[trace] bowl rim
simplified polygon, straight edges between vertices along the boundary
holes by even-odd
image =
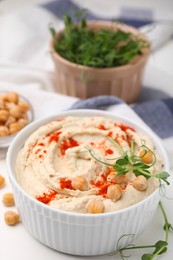
[[[150,137],[156,146],[158,150],[159,147],[159,152],[161,155],[164,162],[164,170],[170,171],[170,169],[168,157],[165,148],[164,148],[160,139],[147,125],[142,126],[138,123],[124,116],[120,116],[107,111],[100,110],[94,109],[76,109],[72,110],[61,111],[53,115],[42,118],[32,122],[19,132],[14,138],[7,152],[6,162],[7,166],[7,173],[11,183],[25,196],[29,200],[36,205],[40,206],[49,211],[58,214],[74,216],[82,218],[103,218],[109,216],[120,214],[130,211],[139,206],[146,203],[147,201],[156,196],[159,191],[159,186],[155,191],[145,198],[137,203],[126,208],[121,209],[116,211],[106,212],[102,214],[90,214],[74,212],[67,211],[56,209],[44,204],[37,200],[26,192],[20,185],[17,180],[15,176],[15,172],[14,165],[12,165],[14,158],[14,151],[12,151],[16,149],[16,146],[20,146],[17,152],[23,147],[24,143],[33,132],[40,127],[45,124],[57,119],[58,118],[62,118],[68,116],[75,116],[79,117],[84,116],[100,116],[114,119],[124,123],[128,123],[132,126],[135,127],[148,136]],[[21,146],[19,145],[20,141],[23,137],[25,139]]]

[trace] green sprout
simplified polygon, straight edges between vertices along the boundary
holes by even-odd
[[[170,184],[167,180],[167,178],[171,175],[165,171],[155,174],[150,173],[150,169],[156,162],[156,157],[153,151],[150,150],[142,141],[142,145],[138,148],[146,150],[144,151],[150,151],[152,154],[154,159],[152,163],[151,164],[147,164],[142,161],[142,157],[135,155],[134,150],[134,140],[131,140],[130,150],[128,151],[124,151],[122,147],[113,138],[109,138],[116,146],[120,151],[121,155],[121,156],[117,158],[115,163],[110,163],[106,161],[102,161],[97,158],[91,148],[87,147],[87,149],[91,156],[97,161],[103,164],[110,166],[114,167],[113,168],[116,172],[116,176],[120,176],[125,174],[131,171],[132,172],[137,176],[142,175],[147,179],[151,178],[149,177],[154,177],[165,182],[165,183],[169,185]]]
[[[141,245],[137,246],[133,245],[130,244],[122,248],[119,247],[119,244],[122,239],[127,236],[132,237],[134,237],[134,234],[127,234],[120,237],[117,243],[117,246],[115,251],[110,254],[113,255],[119,254],[122,259],[123,260],[126,258],[130,257],[130,255],[128,255],[128,256],[124,254],[124,251],[136,250],[143,249],[148,249],[152,248],[153,250],[153,252],[151,253],[143,254],[141,258],[141,260],[152,260],[156,258],[158,256],[166,252],[167,251],[168,243],[168,237],[169,231],[173,231],[173,227],[168,221],[163,205],[161,201],[159,202],[159,206],[163,215],[164,220],[164,224],[163,228],[165,232],[165,240],[158,240],[155,244],[151,245]]]

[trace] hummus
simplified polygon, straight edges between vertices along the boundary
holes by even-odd
[[[154,151],[154,146],[151,140],[146,136],[139,133],[134,129],[120,122],[116,122],[109,118],[97,117],[66,117],[59,120],[54,121],[37,129],[28,139],[25,143],[23,148],[19,151],[16,161],[16,173],[17,179],[22,188],[30,195],[51,207],[61,210],[82,213],[96,213],[116,211],[130,206],[142,200],[151,194],[158,186],[158,180],[153,177],[145,180],[147,184],[145,188],[141,190],[136,186],[132,182],[138,177],[131,171],[118,177],[117,172],[113,167],[118,159],[122,157],[123,152],[130,152],[131,143],[133,139],[133,151],[138,157],[143,143],[150,151]],[[162,161],[155,155],[156,162],[148,169],[152,173],[158,173],[162,167]],[[101,212],[95,212],[96,207],[94,205],[94,212],[88,209],[93,201],[101,203]],[[113,193],[115,186],[118,187],[118,192],[120,192],[120,196]],[[112,191],[109,186],[113,187]]]

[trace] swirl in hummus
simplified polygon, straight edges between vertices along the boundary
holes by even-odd
[[[133,172],[129,172],[122,176],[116,177],[116,171],[109,165],[104,164],[99,161],[115,163],[117,159],[121,156],[121,152],[112,140],[115,140],[122,147],[124,151],[129,151],[130,147],[130,140],[134,140],[136,152],[137,156],[139,152],[138,148],[141,144],[142,139],[148,148],[154,151],[154,145],[148,137],[139,133],[134,129],[122,123],[113,121],[112,119],[103,117],[66,117],[47,124],[39,128],[29,137],[24,146],[17,155],[16,166],[16,170],[17,180],[26,192],[38,200],[54,208],[67,211],[82,213],[101,213],[115,211],[128,207],[142,200],[155,191],[159,184],[157,179],[152,177],[147,180],[143,177],[145,180],[145,187],[140,190],[137,186],[133,185],[135,183],[136,177]],[[161,170],[162,166],[162,160],[156,155],[156,163],[150,168],[150,172],[154,174]],[[96,160],[87,149],[92,150],[94,154],[100,161]]]

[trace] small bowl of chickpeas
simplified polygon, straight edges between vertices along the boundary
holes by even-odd
[[[7,149],[12,140],[16,134],[32,121],[33,117],[33,112],[32,107],[29,101],[24,97],[20,94],[16,92],[12,92],[2,91],[0,93],[0,149],[3,150]]]

